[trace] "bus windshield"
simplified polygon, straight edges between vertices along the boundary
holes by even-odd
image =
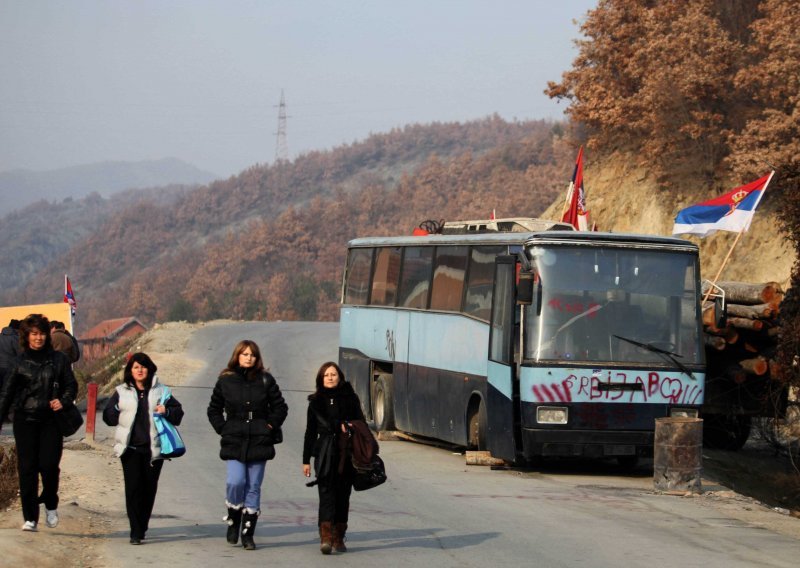
[[[524,359],[536,361],[569,361],[612,364],[660,364],[680,367],[703,363],[704,352],[698,314],[698,270],[696,256],[688,252],[614,247],[610,246],[586,248],[554,244],[533,246],[528,253],[538,274],[537,301],[525,308],[524,327]]]

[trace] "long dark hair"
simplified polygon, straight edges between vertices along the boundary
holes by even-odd
[[[239,357],[244,350],[250,348],[251,352],[256,358],[255,364],[251,368],[247,369],[246,374],[248,378],[262,375],[265,369],[259,347],[253,340],[242,340],[235,346],[231,357],[228,362],[227,367],[223,369],[222,374],[235,373],[239,367]]]
[[[148,372],[145,384],[145,389],[150,389],[152,386],[153,379],[157,370],[157,366],[148,355],[142,352],[137,352],[131,356],[126,365],[124,372],[124,383],[130,387],[133,387],[135,382],[132,375],[132,367],[134,363],[138,363],[142,366],[146,368]]]
[[[30,314],[19,324],[19,341],[20,347],[24,350],[29,348],[29,336],[32,330],[35,329],[45,334],[46,340],[43,349],[48,351],[52,345],[50,335],[50,323],[47,317],[42,314]]]
[[[339,386],[346,382],[345,376],[338,364],[332,361],[328,361],[321,365],[316,375],[315,384],[316,387],[315,392],[308,396],[310,401],[320,395],[324,387],[324,372],[330,367],[335,368],[339,376]]]

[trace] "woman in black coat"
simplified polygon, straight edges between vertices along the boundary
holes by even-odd
[[[60,463],[63,451],[63,437],[56,421],[56,413],[73,404],[77,394],[77,385],[67,356],[52,349],[50,337],[50,322],[43,314],[31,314],[21,322],[19,333],[21,352],[13,363],[0,390],[0,425],[10,409],[14,408],[14,434],[17,451],[20,497],[24,522],[21,530],[38,531],[39,503],[44,502],[46,513],[46,525],[53,529],[58,523]],[[38,483],[40,474],[42,481],[42,492],[39,496]]]
[[[259,348],[254,341],[244,340],[237,344],[227,365],[216,382],[207,411],[209,421],[221,438],[220,457],[227,463],[226,502],[228,513],[226,519],[228,523],[227,540],[232,545],[237,544],[240,532],[243,547],[248,550],[255,550],[253,537],[260,506],[261,488],[267,461],[275,457],[274,444],[282,442],[281,426],[288,414],[288,408],[275,379],[264,367]]]
[[[326,362],[320,368],[316,377],[316,390],[308,398],[307,425],[304,439],[303,462],[303,472],[306,477],[311,477],[310,459],[313,455],[319,496],[319,508],[318,519],[320,539],[320,549],[323,554],[330,554],[332,549],[338,552],[346,552],[344,540],[349,516],[349,504],[355,473],[351,458],[351,451],[348,443],[349,431],[348,423],[355,420],[365,420],[359,399],[351,385],[347,382],[340,367],[335,362]]]

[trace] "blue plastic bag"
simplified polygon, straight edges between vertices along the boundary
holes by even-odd
[[[180,457],[186,453],[186,447],[176,427],[163,416],[159,414],[154,414],[153,418],[159,438],[161,449],[161,457],[167,459]],[[162,405],[171,397],[171,393],[168,387],[164,386],[164,392],[162,395],[160,403]]]

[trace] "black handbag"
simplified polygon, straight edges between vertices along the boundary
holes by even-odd
[[[73,402],[62,406],[61,410],[54,411],[55,419],[58,428],[64,437],[68,437],[76,433],[83,423],[83,418],[80,412]],[[59,390],[59,382],[53,382],[53,398],[56,398]]]
[[[66,437],[73,435],[80,428],[84,421],[80,411],[78,409],[74,404],[62,405],[62,409],[54,412],[57,425],[62,435]]]
[[[369,469],[361,468],[356,468],[356,471],[353,484],[353,488],[357,491],[364,491],[378,486],[384,483],[387,479],[383,460],[376,454]]]

